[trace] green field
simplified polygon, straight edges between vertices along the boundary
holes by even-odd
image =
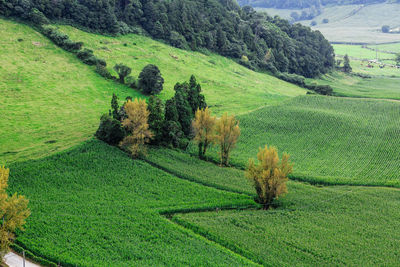
[[[330,85],[334,90],[334,94],[340,96],[363,98],[370,98],[389,99],[400,100],[400,77],[374,76],[371,78],[361,78],[357,76],[347,74],[340,72],[335,72],[325,75],[318,79],[308,80],[311,83],[315,83],[325,85]],[[363,72],[359,71],[357,72],[361,73]],[[367,74],[371,74],[369,71]]]
[[[250,157],[255,157],[259,147],[263,147],[267,144],[276,146],[280,152],[287,152],[292,155],[292,159],[295,163],[293,177],[310,182],[334,184],[369,185],[383,185],[400,187],[400,156],[398,152],[400,147],[400,102],[395,101],[341,98],[318,96],[303,96],[292,99],[278,106],[263,108],[248,114],[239,117],[242,133],[236,149],[232,153],[232,165],[245,166]],[[217,158],[215,149],[208,154]],[[194,154],[196,149],[192,147]]]
[[[38,158],[75,145],[92,136],[98,126],[100,115],[108,110],[113,92],[117,93],[123,100],[127,95],[138,96],[137,92],[113,82],[106,81],[89,67],[83,64],[73,55],[57,47],[41,35],[27,26],[6,20],[0,19],[0,47],[0,164],[32,158]],[[21,43],[17,39],[22,39]]]
[[[381,32],[382,25],[388,25],[392,28],[400,27],[400,19],[398,15],[400,12],[400,4],[380,3],[382,4],[364,5],[355,5],[329,6],[323,7],[322,12],[320,15],[311,20],[302,21],[298,22],[309,27],[312,20],[316,21],[317,25],[311,28],[321,31],[328,40],[334,42],[361,43],[359,42],[373,44],[377,43],[400,42],[400,34],[386,34]],[[291,12],[295,11],[301,15],[302,10],[271,9],[272,8],[264,9],[261,8],[256,10],[264,11],[273,16],[278,15],[289,20]],[[323,19],[328,19],[329,23],[325,24],[321,23]]]
[[[29,205],[32,213],[27,222],[26,231],[18,236],[17,243],[38,255],[65,266],[134,266],[187,265],[195,266],[204,265],[240,266],[250,263],[225,249],[172,224],[158,213],[176,210],[191,210],[230,206],[253,205],[253,201],[249,196],[221,191],[177,178],[140,161],[133,161],[117,148],[111,147],[99,141],[90,141],[72,150],[43,159],[24,162],[11,165],[10,192],[16,191],[26,196],[30,201]]]
[[[400,41],[399,43],[389,44],[382,44],[377,46],[378,50],[383,51],[387,51],[396,53],[400,53]]]
[[[249,258],[265,266],[397,266],[400,260],[399,248],[400,244],[400,234],[399,191],[385,188],[342,187],[317,188],[301,184],[289,183],[289,194],[279,202],[281,207],[270,212],[249,210],[216,212],[193,213],[177,215],[173,218],[176,222],[194,230],[198,233],[220,242],[231,248],[244,254]]]
[[[87,33],[68,26],[60,26],[60,30],[68,34],[73,41],[84,41],[86,47],[94,50],[94,54],[107,61],[109,70],[113,72],[112,67],[116,64],[121,62],[128,66],[132,67],[132,75],[137,77],[144,66],[148,64],[154,64],[159,67],[165,80],[164,90],[161,94],[161,98],[166,99],[173,95],[173,88],[176,83],[188,80],[193,73],[201,84],[205,96],[214,113],[219,114],[226,112],[238,114],[263,106],[277,103],[289,97],[305,94],[306,91],[292,84],[287,83],[272,76],[255,72],[244,67],[227,58],[214,54],[207,55],[197,52],[193,52],[174,48],[146,37],[132,34],[115,38]]]

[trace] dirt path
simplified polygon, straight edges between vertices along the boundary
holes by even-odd
[[[7,265],[11,267],[23,267],[23,258],[19,255],[13,252],[10,252],[5,255],[4,260]],[[25,263],[25,267],[40,267],[40,265],[35,264],[26,260]]]

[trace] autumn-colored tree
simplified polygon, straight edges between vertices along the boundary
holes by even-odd
[[[220,148],[220,153],[221,165],[228,165],[229,161],[229,156],[231,151],[235,146],[240,134],[239,122],[237,121],[233,115],[229,117],[226,112],[222,117],[217,120],[216,125],[216,141]]]
[[[128,134],[121,142],[120,145],[121,147],[130,151],[133,157],[136,157],[144,153],[145,153],[145,144],[148,143],[153,136],[153,133],[149,129],[148,119],[150,113],[147,108],[147,104],[145,100],[139,100],[136,98],[133,102],[129,100],[125,103],[124,108],[127,117],[123,120],[122,124],[125,128]]]
[[[195,135],[194,140],[198,143],[199,155],[200,158],[204,158],[208,147],[213,143],[215,139],[215,135],[214,131],[216,118],[211,116],[211,112],[209,110],[207,106],[205,109],[198,109],[195,114],[195,118],[192,123]]]
[[[24,196],[20,196],[15,193],[10,198],[6,191],[8,185],[9,169],[0,166],[0,225],[1,223],[0,232],[0,255],[2,259],[9,250],[9,246],[14,238],[14,233],[16,229],[23,230],[23,226],[25,223],[26,218],[30,215],[30,211],[28,207],[28,200]]]
[[[256,189],[259,203],[263,204],[264,209],[269,209],[270,206],[273,200],[278,198],[281,195],[287,193],[286,183],[288,180],[287,176],[292,172],[292,165],[289,160],[290,156],[284,152],[281,161],[279,161],[278,150],[274,147],[265,146],[264,150],[260,148],[257,155],[258,165],[256,165],[253,159],[250,159],[248,167],[246,171],[246,176]]]

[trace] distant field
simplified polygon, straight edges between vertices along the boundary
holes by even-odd
[[[27,26],[6,20],[0,19],[0,131],[0,165],[17,160],[26,160],[30,158],[36,158],[63,150],[79,143],[93,135],[98,126],[100,116],[109,110],[112,93],[116,92],[123,100],[127,95],[138,96],[139,94],[132,90],[116,83],[107,81],[98,75],[89,67],[80,62],[75,56],[58,48],[44,37]]]
[[[382,25],[388,25],[393,28],[400,26],[400,18],[398,15],[400,12],[400,4],[390,4],[384,3],[364,6],[362,5],[351,5],[328,7],[324,7],[322,14],[313,19],[318,24],[312,29],[321,31],[328,40],[334,42],[347,42],[352,43],[357,42],[372,43],[383,43],[396,41],[400,43],[400,34],[385,34],[381,32]],[[290,13],[295,11],[300,14],[302,10],[290,10],[268,9],[257,9],[265,11],[271,15],[277,15],[290,20]],[[312,20],[300,21],[304,25],[309,26]],[[325,24],[321,23],[323,19],[329,19],[329,23]]]
[[[385,44],[379,45],[377,46],[378,50],[384,51],[388,51],[396,53],[400,53],[400,43],[397,43],[393,44]],[[374,48],[373,45],[372,48]]]
[[[266,144],[276,146],[281,153],[285,151],[292,155],[292,159],[295,164],[293,177],[311,182],[335,184],[370,185],[384,185],[400,187],[400,156],[398,152],[400,148],[400,102],[396,101],[353,99],[318,96],[305,96],[295,98],[278,106],[263,108],[248,114],[239,117],[242,133],[236,149],[232,152],[232,164],[243,166],[246,165],[250,157],[255,157],[259,147],[263,147]],[[210,156],[216,157],[216,151],[210,151]]]
[[[114,38],[84,32],[68,26],[60,26],[61,30],[69,35],[72,40],[85,42],[85,47],[95,50],[95,54],[107,61],[109,70],[113,72],[112,67],[117,63],[124,63],[132,68],[132,74],[137,77],[144,66],[148,64],[156,64],[160,69],[165,81],[164,90],[160,96],[165,100],[173,95],[173,88],[176,82],[182,82],[188,80],[193,73],[201,84],[207,101],[214,113],[220,114],[226,112],[237,114],[253,110],[261,106],[274,104],[293,96],[304,95],[306,91],[292,84],[287,83],[272,76],[255,72],[238,64],[231,60],[214,54],[207,55],[200,53],[177,49],[143,36],[132,34]]]
[[[89,141],[72,150],[43,159],[19,163],[11,165],[10,192],[17,192],[27,196],[32,213],[27,222],[26,231],[18,235],[17,243],[34,253],[64,266],[163,266],[167,265],[184,266],[239,266],[252,264],[240,256],[193,234],[186,230],[173,224],[158,213],[163,211],[187,209],[191,210],[229,206],[253,205],[254,201],[249,196],[221,191],[177,178],[138,160],[134,161],[117,148],[109,146],[99,141]]]
[[[400,75],[400,70],[397,70],[399,73],[396,77],[378,76],[379,75],[389,75],[391,68],[386,67],[385,69],[381,69],[375,65],[374,69],[366,68],[366,63],[354,61],[351,63],[354,72],[367,74],[370,75],[377,75],[375,77],[364,79],[353,75],[349,75],[339,72],[334,72],[323,76],[319,79],[309,79],[309,83],[314,83],[332,86],[335,94],[340,96],[372,98],[391,99],[400,100]]]

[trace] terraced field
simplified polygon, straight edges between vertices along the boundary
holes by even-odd
[[[173,95],[173,88],[176,82],[187,81],[193,73],[201,84],[208,103],[216,114],[220,114],[224,112],[237,113],[247,112],[262,106],[278,103],[283,100],[291,97],[305,94],[306,90],[268,75],[252,71],[240,65],[229,59],[213,54],[205,54],[177,49],[143,36],[132,34],[115,38],[87,33],[68,26],[59,26],[61,30],[69,35],[72,40],[85,42],[85,47],[94,50],[94,54],[108,61],[108,69],[113,73],[112,66],[121,62],[128,66],[132,67],[132,75],[137,77],[144,66],[148,64],[156,64],[160,69],[165,81],[164,90],[161,94],[161,98],[166,99]]]
[[[341,98],[317,96],[301,96],[278,106],[263,108],[251,113],[239,117],[242,133],[237,147],[232,154],[232,163],[241,166],[246,166],[249,157],[255,157],[259,147],[263,147],[265,144],[277,146],[280,152],[288,151],[295,163],[293,177],[311,182],[336,184],[400,186],[400,156],[398,152],[400,147],[400,102],[394,101]],[[216,150],[208,153],[216,158]]]
[[[64,266],[140,266],[185,265],[196,266],[212,265],[239,266],[252,264],[248,260],[170,223],[167,219],[163,218],[159,213],[180,210],[214,209],[218,207],[255,205],[249,196],[221,191],[186,181],[173,176],[140,161],[134,161],[118,149],[107,145],[99,141],[89,141],[72,150],[43,159],[24,162],[11,165],[10,192],[16,191],[28,197],[32,214],[28,219],[26,231],[18,236],[17,243],[38,255],[56,263],[60,262]]]

